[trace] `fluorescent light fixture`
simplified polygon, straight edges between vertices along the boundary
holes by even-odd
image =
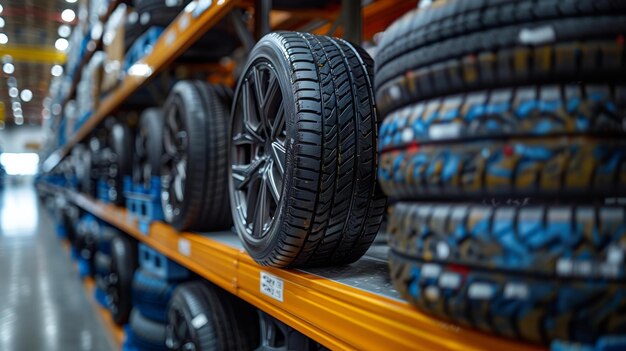
[[[66,9],[61,13],[61,17],[63,21],[68,22],[73,22],[76,17],[76,15],[74,11],[70,9]]]
[[[69,25],[64,24],[60,26],[59,25],[58,32],[59,36],[65,38],[69,37],[71,33],[71,29]]]
[[[38,164],[39,160],[39,156],[35,153],[2,153],[0,156],[0,162],[4,167],[8,175],[33,175],[37,173]]]
[[[33,95],[32,91],[28,89],[24,89],[20,94],[20,97],[22,101],[26,102],[30,102],[32,99]]]
[[[8,36],[4,33],[0,33],[0,44],[7,44],[8,42]]]
[[[51,69],[51,74],[56,77],[58,77],[62,75],[63,73],[63,67],[60,65],[53,65]]]
[[[68,49],[69,44],[68,40],[64,38],[60,38],[56,40],[55,44],[55,48],[60,51],[64,51]]]
[[[66,0],[67,3],[76,3],[77,0]]]
[[[9,96],[12,98],[17,98],[19,94],[19,93],[18,89],[15,87],[11,87],[9,90]]]
[[[14,73],[15,69],[14,65],[11,63],[5,63],[3,66],[3,72],[10,75]]]

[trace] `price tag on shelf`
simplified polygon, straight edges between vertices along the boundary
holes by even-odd
[[[178,252],[186,256],[190,256],[191,252],[191,247],[190,243],[187,239],[181,238],[178,242]]]
[[[283,280],[279,278],[265,272],[261,271],[260,274],[260,291],[264,294],[273,298],[283,303],[283,292],[284,284]]]

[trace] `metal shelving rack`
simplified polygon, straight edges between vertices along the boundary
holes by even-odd
[[[400,298],[390,284],[385,260],[367,255],[353,265],[335,268],[303,270],[286,270],[259,266],[246,254],[235,232],[203,233],[180,233],[162,222],[154,222],[146,235],[139,230],[137,220],[124,209],[109,205],[73,191],[50,184],[40,183],[39,190],[51,193],[62,193],[77,206],[155,249],[184,266],[331,349],[388,350],[422,349],[427,350],[538,350],[540,347],[467,329],[435,319],[418,311]],[[46,158],[42,168],[45,173],[52,171],[76,144],[88,136],[96,126],[117,109],[138,89],[156,76],[186,50],[205,32],[236,7],[248,8],[254,6],[254,1],[219,0],[192,2],[163,33],[151,53],[136,65],[143,65],[142,74],[127,75],[118,88],[102,101],[99,107],[66,144],[57,149]],[[366,38],[385,28],[389,23],[416,4],[400,0],[378,0],[363,8],[363,33]],[[270,18],[272,28],[290,29],[317,16],[329,20],[338,18],[340,10],[331,8],[326,12],[294,12],[294,18],[277,15]],[[283,282],[281,298],[262,293],[261,275],[269,275]],[[313,32],[328,33],[331,24],[323,24]],[[200,8],[209,2],[209,7]]]

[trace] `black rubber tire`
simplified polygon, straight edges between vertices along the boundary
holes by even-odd
[[[70,204],[66,204],[66,206],[61,209],[61,224],[65,229],[66,233],[66,237],[70,244],[73,245],[76,239],[76,228],[79,218],[79,212],[78,208]]]
[[[403,108],[391,114],[383,123],[381,130],[381,165],[378,172],[382,187],[386,194],[395,199],[461,198],[474,197],[530,197],[549,200],[571,198],[602,198],[626,195],[626,146],[623,142],[626,126],[626,89],[622,86],[607,86],[566,85],[554,86],[525,87],[484,92],[427,101]]]
[[[161,159],[163,151],[162,141],[163,137],[163,116],[161,108],[148,108],[141,113],[136,133],[135,140],[133,168],[133,181],[137,184],[143,184],[146,188],[151,188],[151,181],[152,177],[160,176]]]
[[[393,207],[388,228],[390,247],[400,254],[419,258],[425,262],[472,267],[477,269],[496,270],[513,274],[527,274],[543,278],[556,277],[560,279],[578,278],[622,280],[626,278],[625,268],[618,259],[622,253],[620,245],[626,226],[626,209],[621,206],[608,206],[596,207],[587,205],[571,206],[538,206],[534,205],[500,206],[453,204],[436,204],[396,203]]]
[[[103,225],[99,235],[96,237],[97,243],[97,250],[107,255],[111,255],[111,243],[114,238],[119,235],[123,235],[115,228],[107,225]]]
[[[176,289],[168,307],[168,323],[166,329],[166,344],[170,350],[185,350],[184,345],[191,344],[195,346],[194,350],[203,351],[216,350],[227,350],[242,351],[255,349],[259,342],[259,328],[256,310],[250,305],[217,287],[201,281],[194,281],[179,285]],[[175,330],[182,331],[183,326],[189,334],[185,340],[178,340]]]
[[[363,50],[341,39],[291,32],[267,34],[253,49],[238,85],[234,104],[231,129],[243,122],[241,101],[236,100],[256,62],[269,62],[275,68],[286,118],[286,155],[280,200],[267,233],[261,239],[251,238],[246,220],[237,210],[237,196],[243,196],[236,191],[231,169],[230,185],[231,205],[236,229],[248,253],[260,264],[283,267],[333,265],[353,263],[364,254],[376,236],[385,208],[386,201],[376,182],[377,152],[377,117],[371,86],[371,59]],[[231,157],[238,151],[233,146]]]
[[[539,277],[532,274],[513,274],[496,270],[483,270],[471,267],[425,263],[418,259],[399,255],[392,251],[389,258],[391,275],[394,285],[401,295],[414,305],[435,316],[462,325],[501,335],[544,344],[556,339],[594,344],[598,337],[605,335],[620,335],[626,333],[626,287],[623,282],[587,279],[555,279],[551,277]]]
[[[116,123],[111,128],[109,135],[109,144],[113,155],[114,163],[108,166],[115,168],[109,170],[109,174],[113,177],[108,181],[114,191],[110,191],[110,197],[113,203],[117,205],[124,205],[123,186],[123,180],[125,176],[132,174],[133,158],[133,139],[129,127],[123,123]]]
[[[622,58],[624,53],[623,34],[626,30],[626,3],[619,1],[574,0],[570,1],[548,0],[490,0],[472,1],[450,0],[422,9],[412,11],[389,27],[381,41],[376,59],[376,95],[380,110],[383,115],[407,104],[433,97],[478,89],[492,89],[514,85],[543,83],[624,81],[623,73],[626,63]]]
[[[152,320],[162,323],[167,323],[167,306],[173,294],[176,284],[168,282],[157,277],[145,269],[138,268],[135,273],[132,284],[132,293],[133,307],[141,312],[141,314]]]
[[[95,195],[96,187],[94,183],[92,175],[94,166],[92,162],[92,154],[90,150],[81,145],[80,145],[72,149],[72,156],[74,165],[76,169],[75,171],[78,183],[77,186],[78,191],[87,195],[93,196]]]
[[[148,18],[140,19],[142,25],[150,27],[151,26],[155,26],[166,27],[183,11],[185,7],[191,0],[178,0],[174,1],[152,0],[134,0],[134,7],[141,18],[142,15],[149,14]]]
[[[99,286],[105,293],[107,290],[106,277],[110,274],[111,270],[111,258],[110,256],[98,251],[96,251],[94,255],[94,273],[97,281],[101,281],[105,284]]]
[[[227,156],[227,129],[228,107],[219,99],[211,86],[199,81],[181,81],[175,85],[167,101],[164,113],[167,122],[168,114],[179,114],[181,123],[178,127],[185,131],[187,139],[186,158],[186,178],[183,191],[183,200],[179,212],[175,212],[175,208],[168,200],[169,178],[170,172],[165,168],[168,161],[166,147],[161,165],[162,203],[165,215],[165,220],[178,230],[216,231],[229,228],[232,222],[229,213],[227,178],[228,163]],[[164,139],[172,130],[172,126],[166,122],[163,131]]]
[[[550,138],[517,138],[508,140],[489,142],[482,141],[459,143],[444,146],[435,145],[386,153],[381,156],[380,177],[382,186],[386,194],[395,199],[448,199],[471,198],[475,200],[491,197],[499,198],[526,197],[553,202],[557,199],[603,199],[608,197],[623,196],[626,192],[626,144],[624,140],[595,137],[563,137]]]
[[[141,314],[140,310],[133,309],[130,316],[130,326],[133,336],[134,345],[137,349],[150,351],[155,350],[165,350],[165,324],[152,320]]]
[[[95,258],[95,254],[97,250],[97,239],[92,226],[93,225],[91,221],[86,221],[83,216],[77,226],[77,234],[75,244],[76,251],[81,259],[88,263],[89,275],[93,277],[96,271]]]
[[[124,236],[117,236],[112,240],[111,247],[111,275],[109,282],[107,293],[110,295],[115,294],[117,297],[116,301],[112,300],[109,304],[109,310],[115,323],[122,326],[128,322],[131,310],[133,306],[133,278],[138,265],[137,254],[137,244]]]

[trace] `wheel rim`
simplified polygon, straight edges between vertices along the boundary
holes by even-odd
[[[167,329],[167,348],[188,351],[196,351],[196,346],[193,340],[189,326],[183,314],[180,310],[176,310],[171,312]]]
[[[171,108],[166,115],[164,136],[163,141],[164,155],[162,165],[162,175],[161,179],[163,207],[165,219],[170,223],[176,215],[180,214],[183,203],[186,174],[188,135],[184,127],[181,114],[179,108]]]
[[[282,194],[286,148],[285,113],[282,94],[275,69],[270,63],[264,60],[259,60],[250,67],[238,91],[235,115],[233,119],[231,155],[231,176],[237,220],[242,223],[246,233],[252,240],[258,240],[266,236],[271,229]]]

